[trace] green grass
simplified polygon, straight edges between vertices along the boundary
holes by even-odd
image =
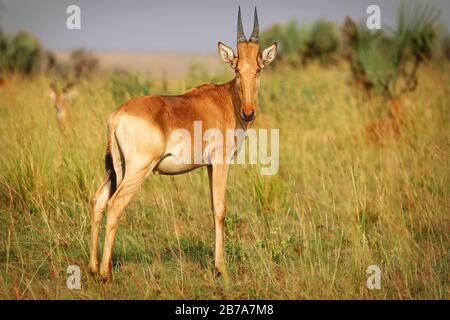
[[[344,65],[326,69],[314,64],[303,70],[281,68],[263,73],[257,128],[280,128],[280,170],[276,176],[260,176],[257,165],[234,165],[230,170],[227,194],[226,242],[227,262],[233,278],[231,287],[224,287],[215,275],[213,259],[214,235],[209,200],[206,168],[188,174],[172,177],[150,175],[128,207],[118,230],[113,260],[113,283],[104,286],[88,273],[90,221],[89,201],[104,176],[103,163],[108,115],[117,107],[108,80],[101,78],[79,84],[79,96],[73,101],[66,137],[59,132],[53,106],[48,95],[49,79],[38,77],[33,80],[11,78],[0,91],[0,297],[11,299],[172,299],[176,298],[231,299],[344,299],[416,299],[449,299],[449,135],[449,63],[421,68],[418,89],[407,97],[405,122],[401,135],[382,146],[368,142],[364,136],[364,125],[376,120],[386,108],[382,100],[365,98],[346,85],[350,72]],[[82,290],[69,290],[66,286],[66,268],[72,264],[80,265],[82,272]],[[374,263],[382,268],[381,290],[367,290],[365,269]],[[185,83],[171,83],[170,92],[177,92]]]

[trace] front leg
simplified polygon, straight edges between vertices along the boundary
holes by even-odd
[[[215,226],[215,266],[217,271],[224,279],[225,283],[229,283],[229,279],[224,256],[224,223],[226,212],[226,204],[225,199],[228,168],[228,164],[222,164],[218,165],[214,164],[208,166],[208,171],[210,186],[212,206]]]

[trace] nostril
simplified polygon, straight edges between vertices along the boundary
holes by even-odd
[[[255,114],[255,110],[252,110],[250,115],[246,115],[248,114],[244,111],[242,113],[243,118],[245,119],[249,119],[253,118],[254,114]]]

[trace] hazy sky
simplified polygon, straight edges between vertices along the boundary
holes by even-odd
[[[381,8],[382,22],[393,25],[400,0],[261,0],[257,1],[241,0],[108,0],[0,0],[3,4],[0,14],[0,25],[8,32],[14,33],[23,30],[31,31],[38,36],[46,47],[52,49],[69,49],[84,47],[93,50],[158,51],[214,52],[218,41],[222,41],[230,45],[235,45],[237,6],[241,6],[247,38],[251,32],[253,20],[253,7],[257,4],[261,30],[275,23],[287,21],[293,17],[300,23],[307,23],[322,18],[341,23],[346,15],[350,15],[358,20],[367,17],[366,9],[369,4],[378,4]],[[67,30],[66,25],[66,8],[72,4],[80,5],[81,11],[81,30]],[[425,1],[433,4],[442,10],[441,19],[448,31],[450,22],[450,0],[431,0]]]

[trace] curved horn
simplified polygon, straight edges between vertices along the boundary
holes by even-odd
[[[255,42],[259,42],[259,27],[257,11],[256,6],[255,5],[254,20],[253,30],[250,39],[250,41]]]
[[[247,41],[244,33],[243,28],[241,16],[241,12],[240,7],[239,5],[238,14],[237,31],[237,42],[245,42]]]

